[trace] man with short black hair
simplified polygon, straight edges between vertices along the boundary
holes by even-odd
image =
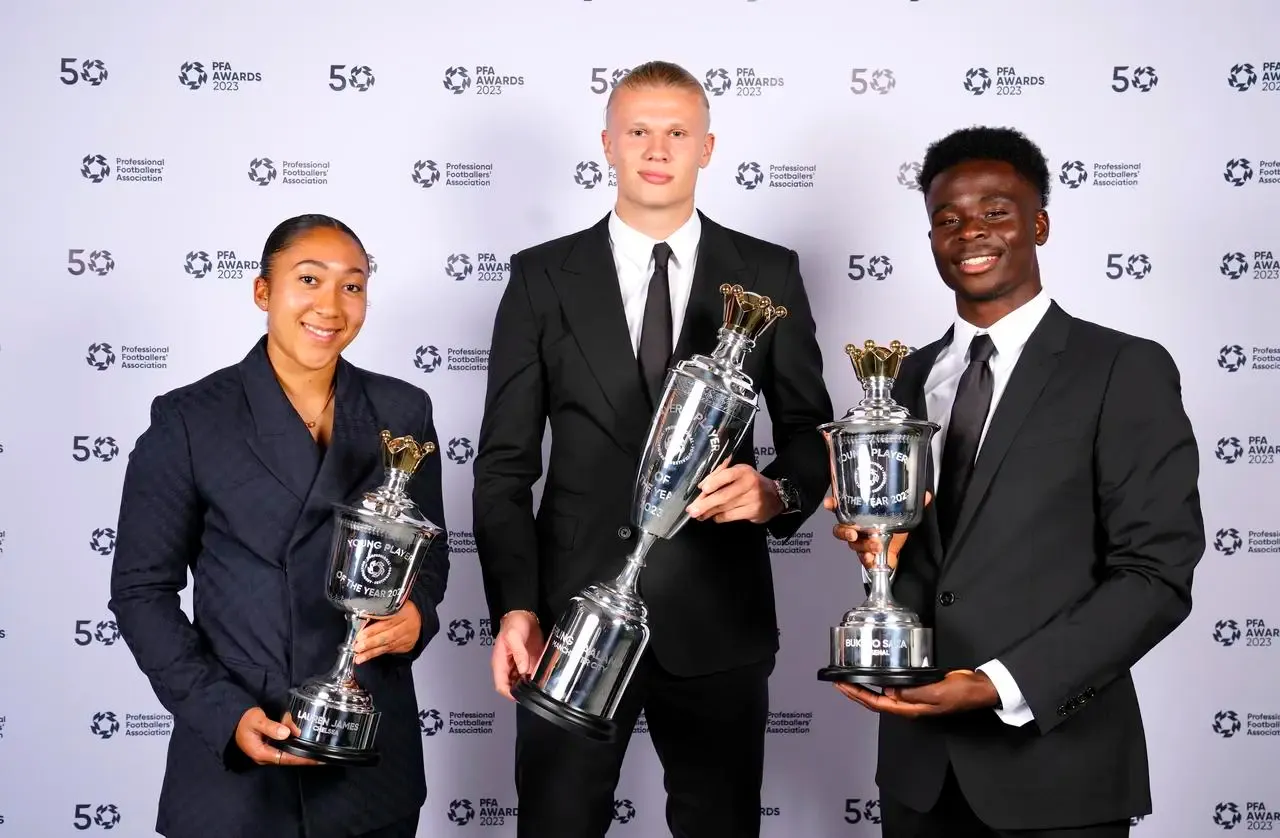
[[[838,683],[843,694],[881,714],[878,772],[885,838],[1004,836],[1115,838],[1128,835],[1130,818],[1152,812],[1143,724],[1130,669],[1189,615],[1193,573],[1206,547],[1198,490],[1199,452],[1181,397],[1179,372],[1168,352],[1155,342],[1073,318],[1043,291],[1036,251],[1049,237],[1047,163],[1036,145],[1012,129],[976,127],[957,131],[929,147],[920,175],[936,268],[955,298],[957,315],[946,335],[904,359],[894,391],[898,403],[940,425],[930,452],[930,503],[918,529],[891,542],[895,597],[934,628],[936,665],[952,672],[938,683],[883,692]],[[876,540],[839,524],[834,531],[872,565]]]

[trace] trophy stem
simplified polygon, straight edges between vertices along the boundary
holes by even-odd
[[[354,647],[355,641],[363,623],[363,617],[355,613],[347,613],[347,632],[344,641],[339,647],[339,659],[327,677],[329,683],[355,686],[354,665],[355,652]]]
[[[872,408],[893,405],[891,394],[895,380],[886,376],[869,376],[862,382],[866,395],[859,406],[866,408]]]
[[[640,574],[645,564],[645,558],[650,549],[657,539],[656,535],[640,529],[638,541],[636,546],[628,557],[626,564],[614,583],[615,589],[620,593],[626,595],[636,595]]]
[[[740,369],[744,364],[746,355],[754,346],[754,341],[738,332],[730,329],[721,328],[718,334],[718,345],[712,354],[712,358],[729,366]]]
[[[383,482],[374,493],[381,495],[397,496],[405,494],[410,475],[401,469],[393,468],[388,468]]]
[[[877,554],[874,565],[868,572],[871,584],[871,590],[866,604],[872,607],[885,608],[894,604],[890,589],[890,580],[892,573],[888,559],[891,533],[882,531],[876,531],[876,536],[881,546]]]

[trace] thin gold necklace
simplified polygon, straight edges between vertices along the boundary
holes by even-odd
[[[327,398],[321,410],[312,421],[304,421],[305,426],[309,429],[313,429],[324,414],[333,398],[336,388],[336,375],[335,375]]]

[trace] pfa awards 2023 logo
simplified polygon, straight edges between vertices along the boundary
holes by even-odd
[[[177,83],[189,91],[197,91],[201,90],[232,93],[255,88],[262,83],[262,74],[258,71],[234,67],[230,62],[223,60],[204,61],[200,60],[192,60],[181,63],[177,76]]]
[[[986,67],[971,67],[964,73],[962,83],[963,89],[974,96],[981,96],[993,91],[996,96],[1020,96],[1044,88],[1047,82],[1044,75],[1029,73],[1012,66],[997,66],[993,72]]]
[[[1260,281],[1280,279],[1280,260],[1276,259],[1271,250],[1253,250],[1250,255],[1243,251],[1228,252],[1222,256],[1219,266],[1220,274],[1231,281],[1247,278]]]
[[[501,282],[506,280],[510,270],[509,262],[499,259],[495,252],[479,252],[474,255],[458,252],[449,255],[444,265],[444,274],[453,281]]]
[[[721,67],[707,69],[704,75],[703,86],[709,97],[745,97],[758,98],[781,90],[786,84],[782,76],[760,71],[753,67],[737,67],[732,69]]]
[[[500,72],[496,67],[489,65],[457,65],[448,67],[443,73],[442,84],[444,90],[453,96],[473,95],[484,96],[497,96],[525,85],[525,76],[508,72]]]
[[[1219,620],[1214,623],[1212,631],[1212,639],[1223,647],[1270,648],[1277,645],[1276,638],[1280,633],[1280,629],[1267,626],[1264,619],[1256,617],[1243,618],[1245,619],[1229,618]]]
[[[508,819],[518,818],[518,808],[513,806],[502,806],[498,799],[481,797],[474,802],[469,798],[453,798],[447,807],[446,814],[449,821],[458,826],[466,826],[475,821],[482,827],[506,827]]]
[[[1221,801],[1213,806],[1212,822],[1224,830],[1231,830],[1241,827],[1248,831],[1272,831],[1280,818],[1280,811],[1272,811],[1264,801],[1250,800],[1242,805],[1234,801]]]
[[[252,278],[259,274],[259,260],[242,258],[233,250],[217,250],[213,251],[197,249],[186,252],[183,264],[184,272],[195,279],[203,279],[207,277],[220,280],[232,280]]]
[[[475,641],[479,647],[492,647],[494,643],[491,618],[485,618],[461,618],[453,619],[449,622],[446,633],[447,639],[456,646],[461,647],[470,645]]]
[[[1227,465],[1234,465],[1242,462],[1249,465],[1274,465],[1279,446],[1269,443],[1267,436],[1258,435],[1245,437],[1243,442],[1239,436],[1226,436],[1219,438],[1214,448],[1215,457],[1221,462]]]
[[[1271,62],[1239,62],[1232,65],[1226,75],[1226,83],[1234,90],[1241,93],[1256,91],[1275,93],[1280,92],[1280,62]]]

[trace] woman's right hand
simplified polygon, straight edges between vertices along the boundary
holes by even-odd
[[[289,754],[269,744],[267,740],[283,740],[292,735],[300,735],[300,731],[287,712],[282,722],[277,722],[270,719],[260,707],[255,707],[243,713],[235,732],[235,743],[251,760],[260,765],[306,766],[323,764],[317,761]]]

